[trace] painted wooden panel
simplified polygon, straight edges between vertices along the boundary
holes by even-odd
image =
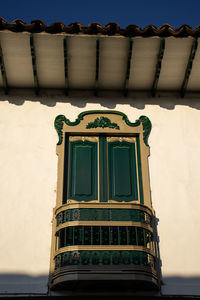
[[[107,148],[106,137],[104,136],[100,136],[99,139],[99,170],[100,184],[99,189],[100,187],[100,202],[106,202],[108,201],[107,188]]]
[[[74,142],[70,142],[70,166],[69,189],[69,197],[70,199],[86,201],[95,200],[97,199],[97,177],[98,179],[97,170],[97,143],[86,141],[76,141]]]
[[[115,141],[117,142],[112,142],[108,143],[108,156],[109,164],[108,162],[109,170],[109,192],[110,200],[125,201],[129,201],[138,200],[138,186],[136,166],[135,143],[134,143]]]

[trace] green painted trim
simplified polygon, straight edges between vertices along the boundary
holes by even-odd
[[[146,146],[149,146],[148,142],[148,138],[150,134],[152,127],[151,121],[150,121],[148,117],[144,116],[140,116],[139,119],[139,120],[142,124],[143,128],[143,140]]]
[[[63,127],[63,123],[64,121],[67,125],[67,121],[68,121],[64,115],[59,115],[55,118],[54,125],[54,126],[58,134],[59,140],[57,144],[58,145],[62,144],[63,138],[63,133],[62,131]]]
[[[102,117],[98,117],[100,118],[96,118],[93,122],[89,122],[87,126],[86,127],[87,129],[100,127],[103,128],[107,127],[110,128],[114,128],[119,130],[121,128],[115,123],[111,123],[110,119],[108,118]]]
[[[105,114],[114,114],[122,116],[122,118],[128,126],[135,127],[139,126],[142,122],[143,129],[144,131],[143,136],[144,142],[148,147],[148,137],[150,133],[151,129],[151,123],[147,116],[142,116],[134,123],[130,122],[127,116],[123,113],[118,111],[104,110],[92,110],[90,111],[86,111],[79,114],[77,118],[74,122],[70,122],[64,115],[59,115],[55,118],[54,125],[56,130],[58,134],[59,140],[57,144],[58,145],[62,144],[63,136],[63,131],[62,133],[63,126],[63,122],[64,122],[69,126],[75,126],[79,124],[83,118],[87,115],[100,113]]]
[[[68,59],[67,44],[67,37],[66,35],[63,39],[63,45],[64,61],[64,66],[65,82],[65,93],[67,97],[68,95],[69,84],[68,79]]]
[[[128,94],[128,86],[130,75],[130,70],[131,62],[132,54],[133,42],[133,38],[131,38],[133,37],[129,38],[129,48],[128,55],[127,64],[126,75],[124,87],[124,96],[127,96]]]
[[[165,45],[165,40],[163,37],[160,41],[160,47],[158,57],[156,68],[154,80],[152,88],[152,96],[154,97],[156,93],[159,79],[160,74],[162,65],[162,60],[164,55]]]
[[[100,189],[100,202],[106,202],[108,201],[107,188],[107,148],[106,150],[107,145],[106,141],[106,137],[100,136],[99,137],[99,175],[100,185],[99,183]]]
[[[147,224],[151,226],[152,220],[150,214],[149,214],[142,210],[136,209],[113,209],[109,208],[104,209],[100,208],[76,208],[74,209],[68,209],[61,212],[56,216],[57,223],[57,227],[58,226],[67,222],[76,221],[116,221],[125,222],[123,221],[139,222],[145,224]]]
[[[69,148],[69,138],[66,133],[65,135],[65,139],[64,152],[64,164],[63,181],[63,194],[62,199],[64,205],[67,201],[68,189],[68,164]]]
[[[140,199],[140,203],[143,204],[144,204],[143,189],[142,173],[141,166],[141,160],[140,147],[140,143],[139,136],[137,136],[136,139],[137,151],[138,165],[138,169],[139,183]]]
[[[189,80],[189,79],[191,72],[193,64],[193,61],[195,57],[198,46],[198,38],[194,38],[192,45],[190,54],[186,70],[184,79],[182,85],[181,90],[180,94],[181,92],[181,97],[185,97],[184,96],[186,92]]]
[[[0,46],[0,65],[2,77],[3,86],[5,94],[8,94],[8,84],[7,79],[5,66],[4,61],[2,49],[1,44]]]
[[[35,51],[34,46],[34,40],[33,33],[31,33],[30,36],[30,47],[31,51],[32,63],[33,75],[34,79],[35,93],[37,96],[39,93],[39,87],[37,74],[36,59]]]
[[[153,255],[149,254],[144,251],[116,251],[118,250],[112,251],[97,251],[74,251],[64,252],[58,255],[54,258],[55,264],[55,270],[69,265],[123,265],[123,269],[125,265],[132,265],[144,267],[155,268]]]
[[[95,80],[95,84],[94,95],[97,96],[98,96],[98,88],[99,72],[99,63],[100,47],[100,39],[98,38],[96,38],[96,67]]]

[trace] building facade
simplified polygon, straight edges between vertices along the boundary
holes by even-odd
[[[200,278],[198,257],[200,224],[198,220],[199,198],[200,139],[199,68],[200,53],[198,44],[199,28],[193,30],[187,25],[175,30],[167,24],[159,28],[149,26],[144,29],[131,25],[123,30],[117,24],[111,23],[104,27],[96,23],[84,27],[77,23],[66,26],[59,22],[48,27],[40,20],[28,25],[19,20],[9,24],[1,18],[0,35],[1,93],[0,97],[1,115],[0,127],[2,139],[1,146],[1,233],[0,296],[31,295],[111,295],[200,296],[199,286]]]

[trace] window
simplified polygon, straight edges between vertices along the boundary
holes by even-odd
[[[116,202],[114,201],[122,202],[139,201],[139,203],[143,203],[143,194],[141,174],[141,168],[139,144],[139,137],[115,136],[84,136],[72,136],[66,134],[65,139],[66,143],[65,150],[64,175],[63,203],[70,202],[74,200],[79,201]]]
[[[66,286],[73,273],[78,280],[92,280],[95,273],[95,280],[104,280],[109,273],[113,280],[119,280],[123,270],[129,280],[146,282],[158,288],[158,278],[156,268],[158,257],[157,244],[155,240],[152,222],[154,214],[151,204],[148,171],[148,161],[149,149],[147,141],[151,128],[151,124],[148,118],[144,116],[140,117],[135,123],[131,123],[123,113],[112,111],[88,111],[80,114],[75,122],[71,122],[62,115],[58,116],[55,121],[55,127],[58,133],[59,139],[57,147],[58,161],[58,178],[57,203],[54,212],[50,286],[57,289],[61,285]],[[115,269],[115,273],[112,272],[112,265]],[[127,266],[130,270],[126,274]]]

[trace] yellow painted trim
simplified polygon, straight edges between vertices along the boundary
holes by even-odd
[[[94,142],[98,143],[99,139],[97,136],[69,136],[69,142],[80,141],[87,141]]]
[[[120,245],[82,245],[78,246],[69,246],[58,249],[60,250],[55,251],[55,256],[62,253],[66,252],[75,251],[140,251],[148,253],[154,256],[155,256],[154,252],[152,250],[145,247],[140,246]]]
[[[54,212],[56,215],[61,212],[68,209],[83,208],[92,208],[96,209],[100,208],[105,209],[103,208],[112,209],[138,209],[142,210],[151,215],[153,214],[153,211],[148,207],[144,205],[140,204],[131,204],[130,202],[125,204],[117,202],[107,203],[106,204],[101,202],[97,203],[85,202],[81,202],[77,203],[67,203],[61,206],[57,206],[55,209],[55,212]]]
[[[64,161],[64,155],[65,137],[65,133],[63,137],[63,142],[57,150],[56,152],[58,156],[58,161],[57,178],[57,197],[56,202],[58,206],[62,205],[63,193],[63,179]]]
[[[139,135],[140,150],[141,164],[142,179],[143,187],[143,196],[144,204],[150,208],[152,208],[151,198],[150,187],[149,168],[148,163],[149,151],[149,147],[145,145],[143,139],[143,135]]]
[[[106,138],[108,143],[118,141],[122,142],[123,141],[131,143],[135,143],[136,142],[136,138],[134,137],[130,137],[118,136],[114,136],[110,137],[110,136]]]
[[[71,221],[62,224],[56,227],[56,232],[57,232],[63,228],[75,226],[130,226],[141,227],[150,231],[151,232],[153,232],[153,229],[147,224],[142,223],[140,222],[122,221]]]

